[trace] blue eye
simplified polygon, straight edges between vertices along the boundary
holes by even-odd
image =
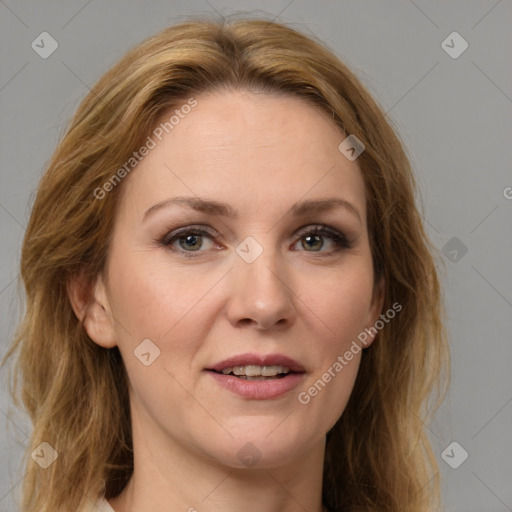
[[[181,249],[185,252],[200,252],[200,250],[204,245],[204,239],[207,238],[211,242],[215,234],[200,228],[195,228],[192,226],[188,226],[175,231],[164,237],[162,244],[166,246],[171,246],[177,249]],[[175,242],[178,242],[179,247],[175,247]],[[211,248],[212,243],[208,248]]]

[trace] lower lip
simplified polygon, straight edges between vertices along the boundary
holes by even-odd
[[[222,386],[230,391],[248,399],[261,400],[274,398],[282,395],[296,388],[302,380],[305,374],[303,373],[291,373],[281,378],[256,381],[242,379],[229,375],[220,374],[212,371],[207,372]]]

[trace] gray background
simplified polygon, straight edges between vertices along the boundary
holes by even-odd
[[[287,0],[259,2],[257,12],[249,1],[198,0],[182,3],[175,1],[28,1],[0,0],[0,87],[1,175],[0,210],[1,238],[0,261],[1,336],[0,355],[4,355],[20,312],[17,285],[19,251],[36,185],[64,127],[90,86],[130,47],[165,26],[182,21],[188,15],[242,11],[279,20],[320,38],[353,68],[388,113],[408,149],[422,190],[425,223],[435,244],[446,253],[444,282],[453,365],[453,382],[450,393],[434,423],[428,426],[443,476],[443,496],[446,509],[453,512],[512,511],[512,347],[511,230],[512,188],[512,71],[511,0],[459,1],[394,0],[324,1]],[[0,512],[14,512],[13,498],[23,477],[19,469],[22,448],[31,429],[25,417],[13,410],[5,389],[5,368],[0,396]],[[30,46],[42,31],[48,31],[60,46],[48,59],[42,59]],[[449,467],[440,454],[455,440],[470,455],[456,470]],[[467,50],[454,60],[440,44],[455,30],[470,44]],[[451,464],[461,460],[461,447],[448,452]],[[457,51],[460,43],[447,41]]]

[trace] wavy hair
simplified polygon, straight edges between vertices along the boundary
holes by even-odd
[[[354,389],[346,409],[327,436],[323,481],[323,503],[332,511],[420,512],[437,510],[439,503],[439,472],[424,426],[444,395],[448,378],[448,354],[435,249],[425,233],[416,199],[416,186],[407,154],[385,114],[354,74],[322,43],[286,25],[260,19],[218,21],[194,18],[165,29],[132,49],[99,80],[79,106],[40,181],[23,244],[20,267],[25,293],[25,309],[14,339],[2,363],[17,355],[10,369],[9,389],[17,406],[25,407],[34,427],[26,451],[20,512],[65,512],[82,509],[99,496],[114,497],[122,491],[134,470],[127,378],[118,348],[105,349],[92,342],[74,313],[68,295],[69,280],[80,274],[89,285],[82,291],[90,298],[95,277],[104,267],[122,182],[99,201],[94,193],[140,148],[162,114],[201,92],[239,89],[296,96],[326,111],[345,134],[353,134],[367,146],[358,159],[367,194],[367,224],[376,279],[385,278],[384,312],[397,301],[403,309],[380,333],[374,343],[364,351]],[[43,471],[29,456],[41,442],[48,442],[59,454],[58,461]]]

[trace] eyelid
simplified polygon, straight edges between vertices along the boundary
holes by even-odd
[[[316,231],[320,231],[334,235],[345,236],[342,232],[325,224],[317,223],[308,224],[298,229],[296,232],[297,235],[306,235]]]
[[[219,233],[207,226],[203,225],[188,225],[178,228],[174,229],[169,232],[161,239],[161,243],[166,245],[170,243],[173,238],[179,237],[182,233],[186,233],[193,232],[199,234],[207,234],[213,238],[218,237]]]

